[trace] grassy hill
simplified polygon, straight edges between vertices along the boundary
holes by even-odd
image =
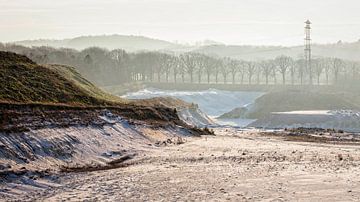
[[[60,65],[49,65],[43,66],[35,63],[26,57],[18,54],[7,52],[0,52],[0,102],[19,103],[40,103],[57,104],[80,105],[112,105],[121,103],[125,103],[123,99],[107,94],[103,92],[81,76],[74,68]]]

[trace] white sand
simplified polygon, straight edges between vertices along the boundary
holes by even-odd
[[[331,115],[329,110],[305,110],[303,111],[297,111],[281,112],[273,112],[273,114],[288,114],[305,115]]]
[[[42,190],[35,194],[19,195],[16,199],[29,199],[33,197],[39,200],[54,201],[68,200],[73,201],[87,200],[112,201],[141,201],[145,200],[156,201],[223,201],[227,200],[234,201],[360,201],[360,146],[336,145],[285,141],[279,138],[259,136],[258,133],[249,131],[243,132],[229,128],[215,130],[218,136],[214,137],[189,138],[187,143],[179,146],[162,147],[139,159],[139,163],[125,168],[68,175],[59,179],[58,183],[60,187]]]

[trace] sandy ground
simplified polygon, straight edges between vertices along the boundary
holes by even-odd
[[[216,129],[217,136],[196,138],[189,138],[185,144],[177,146],[162,147],[133,161],[137,163],[128,167],[94,172],[68,174],[58,179],[55,187],[40,190],[36,193],[29,193],[25,196],[20,196],[16,199],[55,201],[67,200],[72,201],[166,201],[289,201],[360,201],[360,146],[340,145],[285,141],[279,138],[262,136],[254,132],[243,132],[232,129]]]

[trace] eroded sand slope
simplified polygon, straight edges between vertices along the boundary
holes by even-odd
[[[282,137],[268,136],[255,131],[244,132],[229,128],[216,130],[217,136],[210,136],[198,138],[188,138],[188,142],[178,146],[162,147],[153,151],[149,155],[139,158],[127,167],[101,171],[69,174],[58,178],[54,186],[44,189],[39,189],[37,193],[17,198],[47,200],[70,200],[74,201],[83,200],[117,201],[121,200],[130,201],[148,200],[163,201],[176,200],[180,201],[191,200],[222,201],[226,200],[237,201],[283,201],[287,200],[296,201],[360,201],[360,161],[360,147],[356,144],[331,144],[285,141]]]

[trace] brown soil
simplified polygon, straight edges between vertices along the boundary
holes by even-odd
[[[20,132],[27,131],[31,129],[38,129],[48,127],[67,127],[77,125],[103,125],[107,123],[98,117],[109,111],[113,114],[127,119],[130,123],[134,121],[140,121],[145,123],[152,127],[164,127],[177,125],[188,129],[193,132],[194,135],[207,135],[211,134],[211,131],[198,129],[188,125],[179,119],[176,110],[162,106],[156,107],[157,106],[125,105],[120,105],[116,107],[78,107],[63,105],[30,104],[18,104],[0,103],[0,132]]]

